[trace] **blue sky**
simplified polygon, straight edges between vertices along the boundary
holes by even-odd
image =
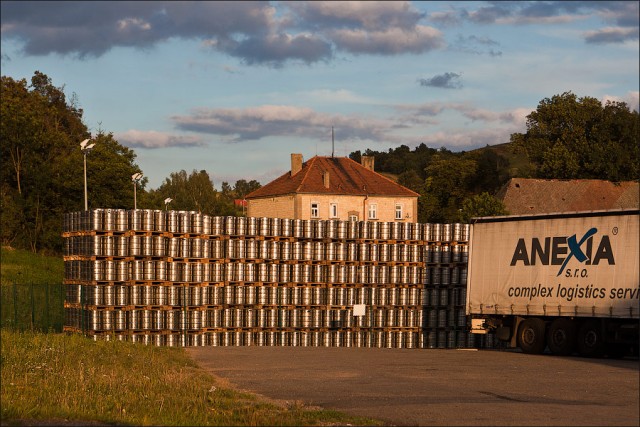
[[[301,153],[306,160],[316,155],[332,155],[331,128],[335,131],[334,155],[343,157],[356,150],[386,151],[404,144],[412,148],[419,144],[458,151],[507,142],[511,133],[526,131],[526,117],[544,99],[569,91],[577,95],[624,102],[638,111],[639,81],[639,5],[638,1],[607,2],[372,2],[322,1],[304,2],[35,2],[1,1],[1,35],[2,75],[29,81],[37,69],[50,77],[55,86],[63,86],[68,99],[75,94],[93,136],[100,128],[137,153],[136,161],[149,181],[146,188],[158,188],[172,172],[206,170],[218,190],[223,181],[256,180],[263,185],[290,169],[290,153]]]

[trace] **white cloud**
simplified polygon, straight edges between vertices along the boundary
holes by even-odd
[[[327,102],[335,104],[342,104],[346,103],[355,104],[365,104],[370,105],[379,103],[379,101],[369,97],[359,95],[349,90],[343,89],[332,90],[328,89],[317,89],[315,90],[299,92],[299,97],[311,100],[314,100],[322,102]]]
[[[119,20],[116,24],[119,31],[142,30],[151,30],[151,24],[144,20],[135,18],[124,18],[126,19]]]
[[[516,132],[525,132],[526,126],[527,116],[534,110],[527,108],[517,108],[512,110],[508,113],[510,117],[510,121],[520,129]]]
[[[518,131],[516,129],[508,128],[492,128],[485,129],[466,131],[462,129],[452,129],[425,134],[414,138],[414,144],[424,143],[431,148],[438,148],[443,147],[453,150],[470,150],[490,145],[495,145],[509,142],[511,134]]]
[[[299,137],[324,140],[331,127],[339,128],[344,139],[360,139],[381,140],[390,127],[390,123],[378,119],[356,115],[333,115],[317,112],[310,108],[287,105],[264,105],[241,109],[213,109],[201,108],[193,111],[190,115],[171,117],[179,129],[228,137],[230,142],[239,142],[263,139],[270,136],[291,137]]]
[[[412,28],[423,15],[409,2],[405,1],[320,1],[310,1],[308,2],[299,2],[283,3],[301,20],[323,28],[330,28],[361,27],[370,31],[376,31],[383,28],[394,27]]]
[[[584,33],[584,38],[587,43],[595,44],[596,43],[621,43],[630,40],[638,40],[639,34],[638,27],[631,28],[621,27],[607,27],[592,31],[588,31]]]
[[[331,35],[333,40],[338,48],[344,50],[357,54],[361,53],[374,54],[384,54],[388,55],[406,53],[422,53],[441,48],[446,46],[441,32],[431,27],[423,26],[416,26],[415,29],[391,28],[380,31],[367,31],[360,29],[345,29],[333,31]]]
[[[144,148],[151,149],[173,147],[196,147],[205,145],[201,137],[184,135],[176,135],[155,131],[142,131],[133,129],[123,132],[117,133],[113,136],[123,145],[134,148]]]
[[[587,18],[579,15],[558,15],[554,16],[514,16],[496,19],[495,23],[502,25],[559,25],[568,24],[576,20]]]
[[[639,96],[640,92],[636,91],[631,91],[622,97],[610,95],[606,95],[600,100],[604,105],[607,101],[616,102],[625,102],[631,111],[632,110],[639,111]]]

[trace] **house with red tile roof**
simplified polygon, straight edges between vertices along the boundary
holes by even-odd
[[[563,180],[512,178],[496,195],[504,204],[510,215],[539,214],[558,212],[567,212],[639,208],[640,192],[639,182],[629,181],[616,183],[604,180],[588,179],[579,179]]]
[[[374,171],[374,158],[370,156],[362,156],[362,164],[347,157],[333,157],[315,156],[304,163],[301,154],[293,153],[291,157],[291,170],[271,182],[247,195],[247,217],[272,217],[298,219],[373,221],[391,222],[396,221],[417,222],[417,202],[419,194]]]

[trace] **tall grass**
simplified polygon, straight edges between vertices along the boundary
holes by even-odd
[[[33,253],[29,251],[10,248],[10,247],[3,246],[0,250],[0,275],[2,285],[17,284],[62,284],[64,277],[64,264],[62,256],[47,256]]]
[[[325,425],[329,424],[376,425],[381,423],[363,418],[348,416],[332,411],[310,409],[302,406],[283,407],[260,401],[255,396],[219,387],[214,378],[195,364],[181,348],[146,346],[142,344],[116,341],[93,341],[80,335],[44,334],[3,329],[1,333],[1,418],[4,424],[28,424],[34,420],[57,420],[61,419],[132,425]]]
[[[62,257],[49,257],[3,247],[1,254],[0,319],[5,327],[0,330],[0,419],[3,425],[29,425],[37,421],[75,420],[79,422],[130,425],[325,425],[333,424],[374,425],[381,424],[367,419],[347,416],[334,411],[312,410],[303,406],[282,407],[258,400],[255,396],[220,387],[212,376],[200,368],[179,348],[147,346],[142,344],[117,341],[94,341],[79,335],[21,331],[16,323],[27,324],[44,316],[64,316],[62,304],[50,304],[48,313],[43,305],[34,306],[32,301],[40,301],[56,287],[62,289],[64,266]]]
[[[52,330],[61,332],[64,321],[64,265],[62,257],[45,256],[22,250],[17,250],[6,247],[2,247],[0,254],[0,273],[1,277],[0,296],[0,326],[21,329],[39,330],[44,331]]]

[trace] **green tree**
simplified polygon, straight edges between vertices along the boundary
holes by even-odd
[[[0,166],[2,173],[2,183],[12,188],[18,194],[22,194],[23,184],[23,174],[29,159],[34,156],[44,125],[40,111],[45,107],[38,96],[33,96],[28,90],[26,80],[15,81],[8,77],[3,76],[2,80],[0,109],[2,118],[0,122],[0,134],[2,138],[1,151],[3,160]]]
[[[423,222],[455,222],[460,221],[460,211],[463,201],[471,192],[467,189],[472,185],[477,169],[476,161],[444,150],[436,156],[426,169],[427,178],[425,184],[423,195],[427,199],[424,204],[425,210],[419,212],[419,220]]]
[[[440,151],[426,146],[423,142],[417,146],[412,152],[407,145],[402,145],[396,148],[391,148],[386,152],[380,152],[367,149],[363,154],[359,151],[352,152],[348,157],[360,164],[362,155],[371,156],[375,158],[375,171],[399,175],[408,171],[415,171],[423,180],[426,178],[424,170],[431,160],[432,156]]]
[[[637,180],[639,175],[638,112],[629,110],[628,106],[621,102],[608,102],[603,106],[601,102],[591,97],[578,98],[571,91],[542,100],[537,109],[527,116],[527,133],[515,133],[511,135],[511,142],[525,151],[536,168],[535,175],[540,178],[602,179],[614,181]]]
[[[261,184],[255,180],[248,181],[242,179],[235,182],[234,189],[235,197],[238,199],[242,199],[248,194],[260,188]]]
[[[508,215],[508,212],[502,201],[486,192],[482,192],[481,194],[473,195],[465,199],[462,205],[462,209],[461,218],[463,222],[469,222],[471,218],[476,217],[494,216],[503,215]]]
[[[0,165],[2,214],[2,243],[34,251],[47,250],[60,253],[62,249],[62,218],[65,213],[84,209],[83,156],[79,146],[80,141],[91,136],[82,120],[82,110],[76,106],[75,96],[68,102],[62,87],[55,87],[50,78],[36,70],[29,86],[24,79],[17,81],[2,75],[0,109],[2,118],[0,122],[1,156],[3,160]],[[87,157],[87,180],[90,207],[122,208],[133,207],[130,175],[141,170],[134,164],[135,154],[115,141],[111,135],[100,132],[93,140],[95,147]]]
[[[485,191],[492,193],[496,191],[509,180],[510,176],[508,168],[509,161],[488,146],[482,150],[477,150],[463,154],[464,158],[475,160],[477,167],[475,176],[470,182],[469,190],[475,193],[479,193]]]
[[[38,133],[43,126],[38,111],[41,107],[40,100],[29,93],[26,80],[15,81],[8,77],[3,76],[0,97],[0,111],[2,119],[0,123],[0,137],[2,141],[0,145],[0,172],[2,179],[1,192],[2,196],[1,229],[3,245],[12,244],[28,246],[24,238],[24,229],[27,225],[23,216],[25,202],[23,194],[25,169],[28,167],[29,161],[35,154],[35,148],[38,141]]]
[[[174,210],[197,211],[204,214],[215,216],[235,215],[237,213],[233,205],[233,201],[229,201],[222,193],[216,190],[208,174],[205,170],[194,170],[189,174],[184,170],[170,174],[158,189],[149,191],[147,202],[151,205],[156,208],[163,206],[163,200],[167,198],[173,199],[170,208]]]
[[[60,160],[69,158],[75,144],[71,141],[86,137],[88,133],[81,120],[82,111],[67,105],[63,90],[54,86],[46,75],[36,71],[28,88],[25,80],[15,81],[9,77],[2,76],[2,84],[0,137],[2,141],[2,158],[11,160],[2,163],[3,240],[8,239],[17,246],[35,251],[41,248],[61,249],[61,231],[62,215],[69,206],[65,193],[60,187],[60,174],[64,171]],[[8,219],[5,213],[20,212],[18,219]]]
[[[543,160],[539,167],[539,173],[541,177],[557,179],[571,179],[580,176],[580,161],[578,152],[570,151],[565,144],[558,144],[551,147],[545,151],[542,157]]]
[[[417,171],[413,169],[409,169],[401,173],[398,177],[398,184],[399,184],[413,191],[418,193],[422,193],[423,189],[425,183],[423,178],[421,178]]]
[[[222,182],[220,195],[221,205],[221,209],[223,209],[226,215],[230,215],[241,216],[245,214],[243,206],[236,205],[235,201],[243,199],[249,193],[261,187],[261,186],[257,181],[253,180],[248,182],[242,179],[237,181],[233,187],[226,181]]]

